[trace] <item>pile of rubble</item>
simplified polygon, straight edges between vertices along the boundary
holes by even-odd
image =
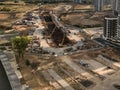
[[[42,49],[40,46],[39,38],[35,37],[33,37],[30,43],[29,45],[28,43],[28,48],[25,50],[32,53],[39,53],[43,50]]]

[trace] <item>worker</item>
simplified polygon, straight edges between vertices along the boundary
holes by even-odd
[[[26,83],[26,90],[30,90],[29,87],[28,83],[27,85]]]

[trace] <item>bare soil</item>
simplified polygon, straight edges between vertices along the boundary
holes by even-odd
[[[49,64],[54,60],[50,59],[52,61],[46,60],[42,60],[36,55],[27,54],[26,53],[25,58],[26,59],[24,60],[21,60],[20,64],[19,62],[20,69],[21,67],[21,72],[23,76],[24,80],[24,85],[25,83],[29,85],[31,90],[54,90],[53,87],[50,86],[48,82],[44,79],[42,74],[40,70],[33,69],[30,64],[28,67],[25,63],[25,61],[26,60],[29,60],[31,64],[32,63],[36,63],[40,65],[37,67],[38,69],[39,67],[40,66],[40,67],[46,69],[44,68],[49,68],[49,67],[48,63]]]
[[[105,16],[110,14],[112,13],[106,12],[98,12],[100,13],[96,12],[87,13],[89,12],[84,12],[82,13],[78,13],[68,14],[64,16],[61,17],[63,23],[76,26],[83,27],[98,26],[103,26],[104,18]]]
[[[0,21],[2,20],[5,20],[9,18],[11,16],[8,14],[0,14],[0,18],[1,16]]]

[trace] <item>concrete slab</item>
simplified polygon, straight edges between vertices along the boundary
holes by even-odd
[[[0,90],[12,90],[12,89],[7,76],[5,71],[1,62],[0,63]]]
[[[116,63],[114,63],[112,64],[120,68],[120,62]]]
[[[1,56],[0,54],[0,59],[2,59],[6,57],[6,55],[2,54]]]
[[[7,58],[3,58],[1,59],[4,63],[5,60],[5,62],[9,59]]]
[[[13,51],[5,51],[7,52],[3,52],[7,55],[8,55],[10,64],[12,68],[13,68],[15,73],[20,81],[21,78],[22,80],[22,76],[20,71],[18,69],[17,71],[18,65],[16,61],[15,55]]]
[[[113,73],[116,71],[112,69],[107,69],[107,66],[104,65],[94,60],[84,60],[84,62],[89,64],[89,69],[90,69],[94,72],[99,74],[100,75],[107,77],[109,75],[107,74]]]
[[[13,79],[13,81],[17,79],[17,76],[15,75],[10,75],[10,80],[12,81]]]
[[[88,79],[94,78],[93,77],[93,76],[87,72],[80,68],[80,67],[70,60],[65,60],[63,61],[67,64],[77,72],[84,76]]]
[[[101,55],[97,55],[99,56],[95,59],[98,61],[103,64],[112,68],[116,70],[119,70],[120,68],[120,62],[114,62],[108,59]]]
[[[106,79],[102,82],[101,82],[95,86],[92,90],[120,90],[116,88],[115,89],[114,84],[120,85],[120,71],[117,72]]]
[[[0,54],[0,59],[4,68],[7,75],[9,81],[12,88],[12,90],[21,90],[22,88],[19,80],[15,73],[13,68],[11,66],[9,59],[8,60],[7,55],[3,54],[1,56]]]
[[[12,66],[13,67],[16,74],[19,79],[22,79],[22,76],[20,71],[18,69],[17,71],[18,65],[16,63],[15,59],[14,61],[10,62]]]
[[[42,71],[42,73],[45,78],[49,83],[51,85],[57,90],[65,90],[61,87],[63,86],[61,86],[51,77],[47,71]]]
[[[8,71],[7,74],[8,75],[14,75],[14,71],[10,70],[12,71]]]
[[[54,70],[50,69],[48,71],[51,76],[64,88],[66,89],[64,90],[74,90],[70,85],[57,74]]]
[[[6,71],[12,70],[13,68],[9,65],[5,66],[4,66]],[[3,65],[4,65],[4,64],[3,63]]]
[[[9,66],[10,63],[8,62],[3,62],[3,65],[8,66]]]

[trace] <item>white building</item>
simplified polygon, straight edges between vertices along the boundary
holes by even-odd
[[[104,22],[104,29],[103,33],[105,38],[108,39],[114,38],[118,37],[118,26],[117,28],[118,24],[118,18],[116,17],[105,17]]]

